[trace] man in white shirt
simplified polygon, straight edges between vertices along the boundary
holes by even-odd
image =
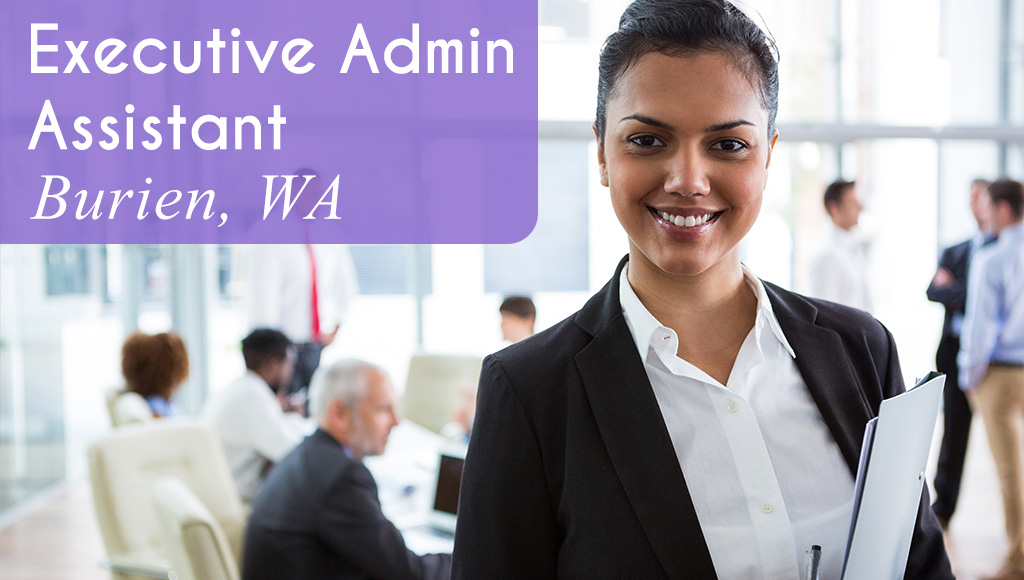
[[[810,274],[811,287],[809,295],[867,311],[872,308],[867,277],[867,244],[856,228],[862,208],[854,182],[839,180],[827,186],[824,197],[824,204],[832,222],[822,246],[812,260]]]
[[[315,244],[252,245],[247,288],[247,311],[250,328],[278,328],[294,343],[296,350],[296,364],[292,379],[286,385],[287,394],[293,394],[307,387],[320,361],[321,351],[334,341],[352,300],[358,291],[356,271],[347,246]],[[319,177],[313,177],[305,187],[297,204],[308,204],[294,209],[295,215],[305,215],[316,208],[311,205],[327,188]],[[294,182],[296,190],[304,183],[303,176],[317,174],[313,169],[300,169],[295,173],[301,177]]]
[[[310,430],[298,414],[283,412],[275,393],[291,379],[295,358],[295,350],[290,340],[281,331],[263,328],[252,331],[242,342],[242,351],[248,371],[226,387],[212,394],[202,411],[202,418],[216,427],[221,435],[230,467],[243,500],[249,503],[254,499],[269,469],[295,447]]]
[[[1024,310],[1024,186],[1020,182],[1004,179],[992,183],[987,190],[990,224],[999,237],[996,242],[980,250],[972,262],[968,278],[967,307],[961,335],[961,350],[958,358],[961,387],[974,393],[974,405],[981,412],[999,477],[1004,507],[1004,517],[1009,546],[1005,566],[991,580],[1024,580],[1024,444]]]

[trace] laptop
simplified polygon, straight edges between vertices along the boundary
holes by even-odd
[[[429,512],[425,516],[421,514],[413,521],[407,521],[408,525],[399,525],[408,548],[417,554],[438,553],[451,553],[454,546],[454,534],[462,470],[464,462],[464,450],[442,450],[439,454],[439,460],[432,501]]]
[[[461,479],[465,458],[451,455],[441,452],[432,508],[428,515],[425,531],[441,537],[454,538],[457,511]]]

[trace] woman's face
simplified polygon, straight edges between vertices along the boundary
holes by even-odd
[[[755,77],[748,77],[727,53],[705,51],[683,56],[671,56],[649,52],[621,76],[606,106],[606,132],[598,153],[602,184],[609,187],[614,210],[630,239],[631,268],[650,268],[673,277],[698,275],[717,267],[739,267],[738,245],[758,217],[774,138],[767,138],[767,113],[761,105]]]

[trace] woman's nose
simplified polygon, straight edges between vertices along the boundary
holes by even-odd
[[[667,192],[684,196],[707,195],[710,191],[707,161],[696,148],[684,147],[668,160],[667,173],[664,187]]]

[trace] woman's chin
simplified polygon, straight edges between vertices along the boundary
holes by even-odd
[[[730,259],[731,252],[724,255],[715,256],[701,255],[692,251],[684,252],[643,252],[634,247],[630,254],[631,268],[637,268],[641,270],[638,274],[647,274],[667,277],[679,280],[697,281],[703,276],[709,276],[731,265],[739,269],[738,253],[735,259]]]

